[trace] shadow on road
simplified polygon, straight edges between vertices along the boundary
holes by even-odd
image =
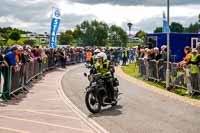
[[[119,105],[116,106],[104,109],[102,109],[102,111],[100,113],[96,114],[90,114],[88,117],[92,118],[104,116],[117,116],[122,114],[121,108],[122,110],[123,106]]]

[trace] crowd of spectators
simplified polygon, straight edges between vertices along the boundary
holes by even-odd
[[[141,58],[139,59],[143,59],[147,61],[151,60],[160,61],[167,61],[167,48],[164,44],[159,51],[159,48],[158,47],[152,48],[151,49],[147,48],[138,48],[137,51],[137,55],[138,59]]]
[[[175,86],[185,86],[189,89],[190,93],[194,93],[192,91],[196,90],[200,93],[200,45],[199,45],[195,48],[191,48],[187,45],[184,49],[185,56],[182,61],[178,62],[179,63],[173,62],[172,56],[170,56],[170,79],[171,77],[170,82],[174,82]],[[151,49],[147,48],[137,48],[137,52],[136,53],[139,66],[139,71],[142,77],[143,75],[146,80],[153,80],[151,79],[158,81],[166,81],[167,53],[167,48],[164,44],[160,49],[156,47]]]
[[[46,47],[42,47],[36,46],[32,47],[27,45],[26,46],[14,45],[14,46],[0,49],[0,65],[1,67],[5,67],[12,66],[14,70],[18,68],[19,65],[28,63],[29,62],[36,61],[40,62],[45,61],[43,62],[47,61],[48,58],[54,58],[54,61],[57,62],[58,57],[59,59],[60,62],[61,60],[61,64],[64,68],[65,67],[65,63],[72,60],[72,58],[75,60],[80,60],[78,61],[83,62],[85,58],[85,49],[81,48],[63,48],[51,49]]]

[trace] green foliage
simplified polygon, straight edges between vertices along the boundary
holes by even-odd
[[[155,28],[154,33],[162,33],[163,32],[163,28],[161,27],[156,27],[156,30]]]
[[[86,46],[103,46],[107,45],[108,34],[108,30],[109,28],[107,24],[103,22],[99,22],[95,20],[91,22],[86,21],[82,22],[79,26],[78,24],[75,29],[73,34],[76,41],[79,45]]]
[[[11,39],[15,41],[18,41],[20,39],[20,35],[17,31],[13,31],[13,33],[12,31],[9,37]]]
[[[193,33],[197,33],[200,26],[200,24],[196,23],[194,24],[189,24],[191,25],[187,28],[185,28],[185,32]]]
[[[140,46],[138,45],[143,46],[144,44],[145,43],[140,43],[130,42],[127,44],[127,47],[129,47]]]
[[[198,17],[198,21],[200,24],[200,13]]]
[[[65,31],[67,32],[61,33],[61,35],[59,39],[59,44],[62,45],[72,45],[73,39],[74,41],[73,32],[70,30]]]
[[[147,33],[143,31],[142,32],[141,30],[137,32],[135,36],[143,40],[144,42],[145,40],[145,38]]]
[[[127,46],[128,40],[128,36],[127,34],[122,28],[115,25],[113,25],[110,27],[109,33],[109,37],[110,43],[113,45],[111,46],[121,47],[119,46],[125,47]]]
[[[139,68],[137,64],[135,63],[131,63],[133,64],[130,64],[126,66],[122,66],[122,70],[127,74],[133,77],[134,77],[138,78],[139,76]]]
[[[176,22],[172,22],[170,26],[170,31],[173,32],[178,32],[181,33],[179,32],[184,32],[184,28],[182,24]]]
[[[3,46],[7,43],[5,41],[1,40],[0,41],[0,46]]]
[[[27,39],[23,41],[23,43],[29,45],[34,46],[32,45],[36,44],[36,41]]]
[[[10,36],[12,33],[13,32],[21,34],[29,33],[31,32],[21,30],[16,28],[6,27],[1,28],[0,26],[0,33],[3,38],[7,40],[5,41],[8,41],[10,37]],[[19,40],[18,37],[17,39]]]
[[[12,40],[13,39],[8,39],[6,45],[6,46],[10,46],[16,44],[16,41]]]
[[[182,24],[176,22],[172,22],[170,26],[170,31],[173,32],[183,32],[194,33],[198,33],[198,29],[200,28],[200,15],[199,13],[198,20],[196,23],[192,24],[189,25],[189,27],[185,27],[185,29]],[[156,27],[156,30],[155,28],[154,33],[161,33],[162,31],[162,27]]]
[[[116,46],[126,46],[128,41],[128,37],[127,34],[122,28],[115,25],[112,25],[110,28],[106,23],[102,22],[99,22],[95,20],[91,22],[85,21],[83,22],[79,25],[77,25],[73,33],[73,36],[76,41],[78,45],[85,46],[111,46],[109,45]]]

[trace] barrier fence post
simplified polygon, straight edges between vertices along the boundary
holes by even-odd
[[[9,92],[11,84],[11,67],[4,67],[3,66],[2,71],[4,78],[4,82],[3,89],[2,98],[4,101],[8,101],[6,100],[10,99]]]

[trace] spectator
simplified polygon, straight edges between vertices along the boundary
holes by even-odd
[[[139,53],[136,55],[140,57],[138,58],[144,58],[145,52],[145,50],[144,49],[140,49]]]
[[[123,63],[122,65],[126,65],[129,55],[128,50],[127,50],[124,48],[122,53]]]
[[[182,68],[183,67],[188,64],[192,57],[191,50],[192,49],[188,46],[187,45],[184,49],[184,53],[186,54],[185,58],[183,59],[184,60],[178,63],[178,67]]]
[[[167,49],[166,45],[162,45],[161,48],[161,53],[160,51],[161,57],[160,61],[167,61]]]
[[[155,47],[154,50],[154,60],[159,61],[161,58],[162,57],[160,53],[159,48]]]
[[[9,66],[16,66],[16,56],[18,48],[17,47],[13,47],[10,51],[9,49],[8,52],[6,54],[5,59]]]
[[[200,43],[197,47],[198,54],[200,54]]]
[[[199,75],[199,70],[198,65],[200,61],[200,55],[198,55],[198,53],[196,49],[193,49],[192,52],[192,57],[190,61],[188,62],[191,63],[191,71],[190,69],[191,75],[191,81],[192,89],[195,90],[199,90],[198,86],[200,83],[199,82],[199,78],[198,80],[199,76],[198,73]]]
[[[8,66],[8,64],[5,60],[3,56],[2,50],[1,49],[0,58],[0,68],[3,67],[7,66],[6,67]]]

